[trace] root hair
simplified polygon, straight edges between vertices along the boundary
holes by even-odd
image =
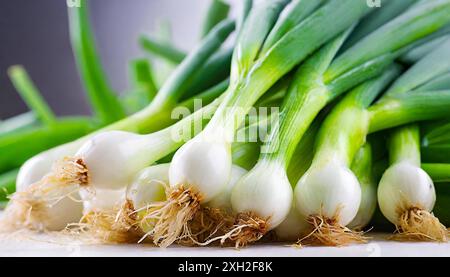
[[[425,210],[418,208],[412,208],[402,213],[399,219],[399,223],[396,227],[395,234],[390,238],[398,241],[424,241],[443,242],[447,242],[449,233],[445,226],[431,213]]]
[[[322,213],[318,215],[313,215],[308,217],[307,222],[314,228],[311,232],[299,240],[296,244],[297,247],[302,245],[325,246],[332,246],[337,247],[344,246],[355,243],[367,243],[368,238],[363,235],[366,233],[362,232],[354,231],[346,227],[339,224],[339,216],[340,210],[338,210],[333,218],[329,218],[325,217]]]

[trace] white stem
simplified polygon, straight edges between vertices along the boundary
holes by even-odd
[[[140,135],[132,133],[120,131],[104,132],[93,137],[82,146],[74,156],[78,158],[81,158],[88,171],[88,185],[97,189],[120,189],[129,185],[138,172],[168,154],[170,146],[174,144],[171,139],[166,133],[155,133],[147,135]]]
[[[169,178],[171,187],[175,188],[179,186],[183,186],[191,188],[195,191],[200,194],[202,203],[206,203],[221,193],[229,182],[232,164],[231,145],[219,135],[217,136],[203,132],[184,145],[177,151],[172,161],[169,172]]]
[[[336,219],[340,225],[345,226],[349,224],[357,214],[360,205],[361,197],[361,190],[359,182],[351,170],[347,167],[337,162],[331,160],[322,164],[313,164],[311,167],[299,181],[295,189],[295,196],[296,206],[300,213],[307,217],[315,215],[320,215],[330,219]]]
[[[242,177],[235,186],[232,192],[231,199],[233,210],[238,213],[252,213],[261,218],[268,220],[269,230],[278,226],[287,216],[291,207],[293,194],[291,186],[287,177],[286,170],[280,163],[271,161],[261,160],[250,172]]]
[[[378,189],[378,203],[383,214],[388,220],[394,224],[398,224],[401,214],[412,208],[416,208],[425,210],[431,212],[434,206],[436,199],[436,195],[434,185],[428,174],[419,167],[407,161],[405,161],[394,164],[388,168],[381,178]]]

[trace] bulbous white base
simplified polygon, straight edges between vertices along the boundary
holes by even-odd
[[[263,161],[258,163],[250,172],[242,177],[237,183],[232,191],[231,200],[233,210],[238,213],[253,213],[263,219],[268,219],[268,231],[278,226],[287,216],[291,207],[293,194],[292,189],[286,174],[286,170],[280,165],[274,162]]]
[[[401,212],[406,211],[411,208],[419,208],[431,212],[434,206],[436,199],[436,195],[434,185],[428,174],[420,168],[407,162],[402,162],[393,165],[384,173],[380,181],[378,189],[378,203],[383,214],[392,224],[398,224],[398,220]]]
[[[176,187],[183,185],[193,189],[201,194],[201,202],[206,203],[221,193],[228,183],[230,178],[232,161],[231,152],[231,148],[228,143],[219,141],[207,141],[197,138],[188,142],[176,152],[171,164],[169,171],[169,178],[171,187]]]
[[[324,165],[311,167],[308,171],[299,181],[295,189],[295,204],[299,212],[306,217],[313,215],[320,215],[327,218],[333,219],[337,219],[340,225],[345,226],[350,223],[357,213],[360,205],[361,197],[361,190],[360,185],[356,177],[347,167],[330,162]]]

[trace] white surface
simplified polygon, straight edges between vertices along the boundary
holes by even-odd
[[[339,248],[325,247],[307,247],[299,249],[286,245],[261,245],[248,247],[240,250],[236,250],[231,248],[190,248],[177,246],[166,249],[162,249],[149,245],[88,245],[65,238],[46,235],[33,236],[21,234],[17,234],[13,236],[0,235],[0,256],[67,256],[71,257],[88,256],[128,256],[151,257],[163,256],[184,257],[275,257],[283,256],[292,257],[306,257],[349,256],[370,257],[393,256],[450,256],[450,244],[426,243],[402,243],[383,240],[384,235],[376,235],[374,240],[367,244]]]

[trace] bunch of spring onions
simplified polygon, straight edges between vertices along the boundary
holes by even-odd
[[[126,243],[153,243],[164,248],[174,244],[203,246],[212,244],[242,246],[265,240],[288,241],[303,245],[340,246],[368,241],[365,230],[385,226],[394,233],[392,239],[447,242],[448,232],[445,225],[450,223],[449,205],[450,159],[450,0],[383,0],[380,8],[373,8],[364,0],[273,0],[243,1],[243,7],[237,20],[228,18],[230,7],[221,0],[212,0],[196,47],[187,53],[172,44],[167,26],[156,36],[140,36],[139,43],[152,57],[153,65],[146,58],[130,62],[133,87],[124,97],[118,97],[108,83],[102,68],[89,22],[88,1],[83,0],[80,8],[69,8],[71,39],[79,69],[95,113],[84,133],[99,129],[84,136],[69,124],[64,132],[45,133],[56,142],[36,150],[18,170],[23,160],[4,169],[12,171],[0,177],[0,182],[13,187],[16,174],[15,188],[1,220],[0,230],[62,231],[69,235],[105,242]],[[57,120],[18,68],[13,68],[11,75],[19,91],[26,95],[37,119],[49,126],[64,126],[63,121]],[[236,38],[230,43],[223,43],[230,37]],[[71,142],[40,152],[67,141]]]

